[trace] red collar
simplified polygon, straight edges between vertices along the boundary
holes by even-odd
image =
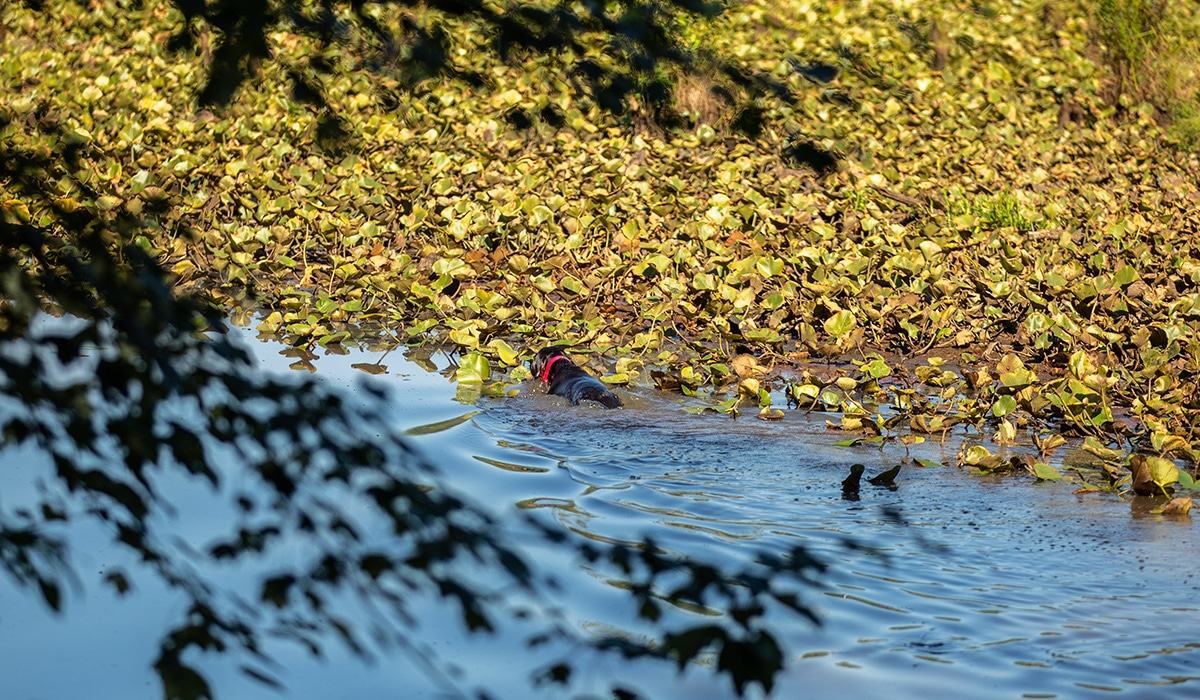
[[[540,379],[544,382],[549,382],[549,376],[551,367],[559,360],[569,359],[564,355],[557,355],[549,360],[545,366]]]

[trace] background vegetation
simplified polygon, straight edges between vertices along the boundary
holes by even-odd
[[[645,382],[688,393],[713,391],[720,411],[780,400],[833,412],[852,439],[921,439],[967,423],[1007,444],[1028,428],[1046,455],[1067,435],[1087,435],[1098,463],[1076,476],[1094,487],[1149,493],[1191,489],[1200,401],[1200,256],[1196,248],[1195,10],[1184,2],[1100,2],[752,2],[710,5],[429,3],[420,5],[252,4],[239,13],[224,5],[112,2],[5,5],[2,23],[0,137],[7,152],[1,206],[10,249],[7,282],[8,340],[20,343],[39,294],[84,317],[144,318],[157,307],[103,296],[104,286],[135,278],[161,293],[151,258],[168,268],[175,289],[202,291],[218,308],[262,311],[252,323],[299,346],[363,343],[450,343],[464,352],[464,380],[519,380],[521,360],[547,341],[610,360],[610,382]],[[59,353],[65,359],[85,343],[112,344],[147,396],[170,373],[147,361],[166,331],[119,327],[115,337],[94,324]],[[137,522],[140,465],[175,445],[162,430],[132,461],[125,486],[63,468],[64,485],[102,494]],[[69,421],[60,429],[10,422],[9,441],[111,434],[126,425]],[[1062,478],[1052,467],[994,456],[981,447],[960,458],[974,469],[1026,468],[1040,478]],[[198,352],[187,339],[201,313],[192,307],[164,337],[181,353]],[[60,299],[53,280],[110,268],[135,270],[87,279],[78,293]],[[166,663],[166,687],[200,690],[193,677]],[[120,396],[121,389],[89,384],[78,389],[86,402]],[[204,617],[207,632],[239,636],[242,628],[218,617]],[[682,639],[693,655],[718,637]],[[771,644],[750,627],[736,644]],[[118,440],[125,450],[139,446],[136,429]],[[5,532],[34,533],[37,523],[19,523]],[[48,603],[57,595],[33,569]],[[754,672],[769,680],[769,653]],[[169,642],[207,644],[195,635]]]
[[[182,287],[205,289],[219,305],[253,304],[264,312],[258,327],[298,345],[363,342],[450,342],[504,370],[547,341],[620,359],[613,382],[654,376],[662,388],[724,387],[739,379],[728,363],[734,347],[754,348],[768,367],[802,367],[811,359],[881,356],[911,382],[921,380],[891,360],[934,353],[976,373],[1012,356],[1036,369],[1028,386],[941,380],[981,398],[961,416],[977,422],[1002,394],[1016,392],[1021,421],[1066,421],[1070,429],[1191,444],[1196,407],[1198,261],[1194,247],[1197,156],[1188,150],[1195,16],[1185,3],[795,3],[778,6],[747,1],[706,22],[689,13],[638,4],[600,26],[583,22],[585,4],[499,12],[499,6],[366,6],[358,16],[303,8],[241,26],[184,14],[169,5],[56,5],[40,13],[13,9],[6,14],[7,138],[46,148],[39,125],[52,121],[77,145],[95,198],[77,205],[142,220],[139,244],[170,267]],[[511,37],[540,41],[556,26],[573,28],[550,52],[529,51]],[[228,50],[249,26],[265,33],[253,49]],[[45,217],[14,198],[5,204],[9,217]],[[638,32],[652,18],[663,31]]]

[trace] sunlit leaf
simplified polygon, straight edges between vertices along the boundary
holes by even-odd
[[[823,327],[828,334],[836,338],[841,338],[845,336],[855,327],[856,323],[854,316],[850,311],[842,309],[824,321]]]
[[[1011,414],[1017,407],[1016,399],[1011,395],[1001,395],[995,402],[992,407],[993,414],[1002,418]]]
[[[459,383],[480,383],[488,381],[491,377],[490,361],[481,353],[471,353],[462,357],[456,372],[456,377]]]

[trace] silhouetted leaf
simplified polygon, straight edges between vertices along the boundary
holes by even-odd
[[[37,581],[40,592],[44,601],[54,612],[61,612],[61,593],[58,584],[53,581],[39,577]]]
[[[284,686],[280,681],[268,675],[264,672],[258,669],[246,665],[242,665],[238,667],[242,673],[256,681],[276,690],[283,690]]]
[[[788,146],[784,151],[783,155],[798,165],[806,166],[823,175],[836,171],[839,166],[838,158],[831,152],[811,142],[798,140]]]
[[[727,634],[724,629],[714,625],[692,627],[681,633],[668,634],[664,639],[664,645],[665,651],[674,657],[681,669],[698,656],[700,652],[718,642],[726,642]]]
[[[804,64],[793,59],[791,63],[794,70],[807,79],[817,83],[827,83],[831,82],[837,78],[839,72],[837,67],[830,65],[817,63],[811,64]]]
[[[131,586],[125,575],[119,571],[110,571],[105,576],[105,580],[119,595],[123,596],[131,590]]]

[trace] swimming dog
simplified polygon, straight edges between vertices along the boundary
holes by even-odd
[[[622,406],[621,400],[598,380],[590,375],[570,359],[558,347],[546,347],[539,351],[531,363],[531,370],[534,376],[549,384],[549,393],[564,397],[574,406],[584,399],[599,403],[607,408],[617,408]]]

